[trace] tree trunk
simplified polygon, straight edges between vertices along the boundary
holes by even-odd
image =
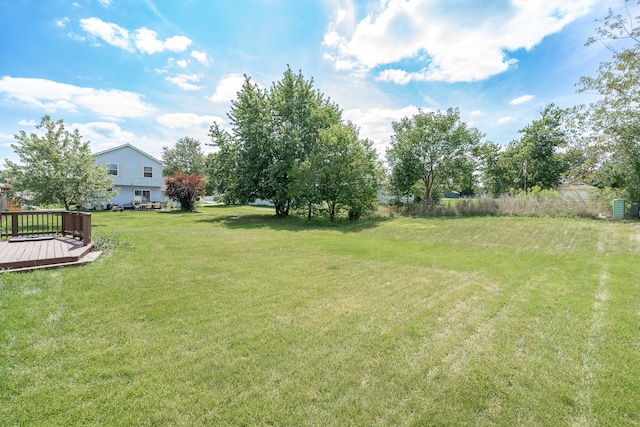
[[[335,203],[328,203],[330,218],[331,221],[333,222],[335,218],[335,207],[336,209]]]
[[[276,212],[276,216],[279,217],[287,217],[289,212],[290,204],[290,200],[286,200],[288,201],[284,204],[278,201],[274,201],[274,204]]]
[[[434,181],[433,177],[434,176],[428,175],[422,179],[425,185],[425,198],[424,203],[425,207],[430,208],[432,205],[432,197],[433,181]]]

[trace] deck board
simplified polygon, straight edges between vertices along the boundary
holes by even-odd
[[[37,251],[39,245],[33,244],[28,246],[27,246],[24,251],[23,256],[24,259],[30,261],[34,259],[34,250]],[[32,242],[35,243],[37,242]]]
[[[50,240],[39,240],[20,242],[9,242],[6,240],[0,241],[0,269],[11,269],[49,265],[56,265],[68,263],[76,263],[90,251],[92,246],[85,246],[79,241],[70,237],[58,236]]]
[[[47,248],[47,246],[45,245],[38,245],[38,247],[39,251],[37,256],[40,260],[41,257],[42,259],[46,258]]]
[[[50,242],[52,243],[45,246],[47,247],[46,254],[46,258],[48,259],[52,259],[56,258],[55,249],[55,245],[57,241],[57,239],[55,239]]]
[[[21,260],[24,258],[24,254],[28,247],[27,245],[20,245],[20,247],[16,248],[16,249],[11,258],[12,261],[16,261]]]
[[[0,245],[0,260],[4,260],[3,259],[10,254],[10,249],[8,245]]]

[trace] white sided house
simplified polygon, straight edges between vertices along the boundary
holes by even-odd
[[[114,175],[114,188],[119,188],[119,193],[111,199],[110,204],[121,206],[152,202],[159,202],[163,200],[162,187],[163,183],[162,174],[162,162],[128,143],[123,145],[96,153],[97,157],[94,163],[106,165],[109,174]]]

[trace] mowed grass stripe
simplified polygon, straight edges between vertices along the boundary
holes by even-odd
[[[638,422],[638,409],[632,404],[639,370],[637,360],[638,291],[635,285],[638,257],[629,234],[633,224],[572,220],[505,218],[441,219],[397,218],[338,224],[271,217],[271,210],[248,207],[206,208],[197,214],[101,213],[94,215],[95,230],[128,243],[89,267],[7,276],[0,286],[0,418],[11,424],[52,425],[145,425],[557,425],[577,423],[612,424]],[[605,265],[608,272],[606,304],[600,305],[601,324],[598,334],[594,326],[594,304]],[[618,233],[604,244],[607,262],[597,249],[600,237]],[[585,381],[585,359],[593,380]]]

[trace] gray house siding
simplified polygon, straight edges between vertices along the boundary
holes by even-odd
[[[162,189],[162,163],[158,160],[129,144],[125,144],[120,146],[97,153],[96,163],[106,165],[114,176],[114,187],[119,189],[118,195],[113,197],[110,203],[116,205],[122,205],[134,202],[159,201],[163,200]]]

